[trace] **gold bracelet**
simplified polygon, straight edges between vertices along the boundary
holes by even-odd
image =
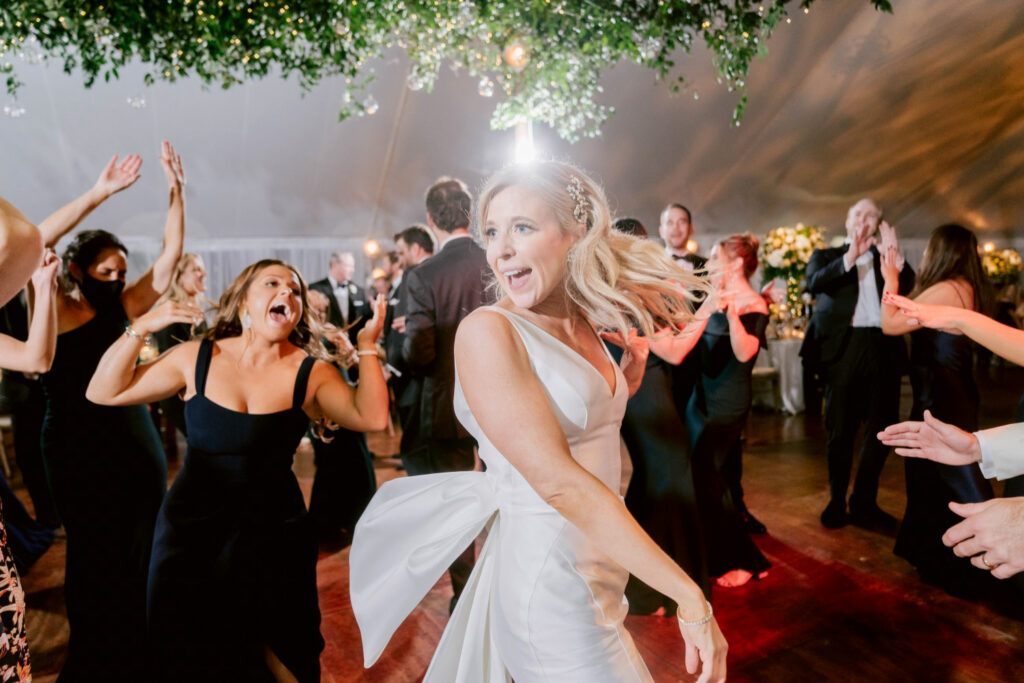
[[[677,606],[677,618],[680,624],[684,626],[700,626],[705,624],[713,618],[713,609],[710,602],[705,599],[708,612],[705,616],[695,621],[690,622],[683,619],[679,612],[679,608]]]

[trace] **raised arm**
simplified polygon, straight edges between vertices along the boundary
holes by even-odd
[[[885,303],[891,304],[900,310],[902,314],[928,328],[960,331],[978,343],[1004,358],[1019,365],[1024,365],[1024,330],[1002,324],[980,313],[965,308],[941,305],[934,305],[887,293],[884,299]]]
[[[27,341],[21,341],[6,335],[0,335],[0,367],[23,372],[42,373],[49,371],[54,357],[57,325],[56,310],[56,276],[60,266],[60,261],[53,252],[47,251],[42,264],[33,275],[31,281],[34,292],[34,306]]]
[[[149,269],[135,282],[127,287],[122,296],[122,302],[129,319],[133,319],[146,312],[169,286],[176,266],[183,251],[185,227],[184,191],[185,179],[181,158],[168,141],[163,141],[160,161],[168,182],[169,190],[169,205],[165,227],[161,252]]]
[[[455,354],[460,384],[473,415],[488,438],[542,498],[614,560],[653,588],[673,598],[680,606],[681,617],[688,621],[700,620],[708,609],[699,587],[650,538],[628,512],[617,495],[572,458],[567,441],[542,386],[530,364],[525,349],[508,321],[497,312],[480,310],[467,317],[457,331]],[[693,673],[697,654],[703,663],[702,680],[724,680],[726,644],[713,617],[702,625],[681,627],[687,644],[687,667]],[[500,400],[515,395],[516,401]]]
[[[346,383],[335,368],[325,363],[317,363],[313,379],[315,400],[319,409],[327,418],[345,428],[354,431],[378,431],[386,428],[389,415],[389,399],[387,386],[375,342],[381,331],[386,313],[387,302],[383,295],[378,295],[373,303],[373,315],[357,336],[357,345],[359,376],[358,386],[354,389]]]
[[[25,218],[13,205],[0,198],[0,306],[4,305],[22,289],[41,262],[43,251],[43,246],[38,229]]]
[[[755,333],[751,333],[746,327],[740,315],[733,304],[726,309],[726,316],[728,321],[731,347],[734,355],[739,362],[744,363],[755,357],[760,349],[761,344],[760,337]],[[767,310],[749,312],[759,312],[767,316]]]
[[[649,343],[650,351],[665,361],[673,365],[678,365],[695,347],[706,327],[710,316],[716,311],[719,302],[718,297],[705,297],[701,305],[694,314],[693,320],[682,330],[678,334],[660,333],[651,338]]]
[[[77,198],[50,215],[38,225],[45,245],[51,248],[66,234],[72,230],[90,213],[112,195],[134,184],[138,180],[142,159],[137,155],[129,154],[118,164],[118,156],[114,155],[101,172],[93,187]]]
[[[805,274],[808,292],[814,295],[826,292],[843,283],[842,280],[847,277],[856,278],[855,274],[851,275],[846,263],[846,256],[835,249],[814,250],[809,260]],[[853,250],[852,245],[847,253]]]
[[[195,366],[199,341],[178,344],[150,363],[140,365],[136,363],[146,336],[175,323],[196,324],[202,320],[202,315],[198,308],[172,301],[168,301],[136,319],[102,356],[86,391],[86,399],[101,405],[118,406],[149,403],[170,397],[186,386],[188,374]]]

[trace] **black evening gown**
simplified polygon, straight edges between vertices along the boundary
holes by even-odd
[[[110,407],[97,405],[85,399],[85,391],[102,354],[122,334],[128,319],[119,303],[101,310],[88,323],[58,336],[52,369],[42,377],[47,406],[42,435],[42,452],[53,497],[67,533],[65,595],[70,631],[67,657],[59,681],[146,681],[149,661],[145,626],[146,580],[156,515],[167,487],[166,462],[157,432],[145,406]]]
[[[300,488],[291,468],[294,453],[310,421],[302,409],[313,358],[307,356],[298,371],[290,409],[266,414],[240,413],[216,404],[205,396],[205,385],[214,346],[211,340],[202,340],[195,369],[196,394],[184,404],[189,429],[187,458],[159,512],[150,569],[148,615],[160,681],[274,681],[266,662],[268,649],[302,683],[319,681],[319,654],[323,647],[316,582],[317,543]]]
[[[709,575],[717,577],[735,569],[743,569],[756,575],[772,566],[747,534],[741,513],[731,495],[726,473],[729,455],[735,456],[751,405],[751,373],[757,356],[741,364],[732,351],[728,320],[724,313],[715,313],[710,318],[700,340],[691,355],[698,359],[700,371],[687,408],[687,425],[691,438],[694,482],[707,554]],[[746,331],[756,336],[764,348],[768,315],[761,313],[747,313],[740,317]]]
[[[174,323],[153,335],[154,339],[161,354],[176,345],[189,340],[196,336],[200,336],[205,330],[205,323],[195,327],[187,323]],[[187,436],[187,431],[184,416],[184,403],[180,397],[176,395],[159,401],[160,411],[166,418],[178,431]]]
[[[916,458],[904,458],[908,505],[897,538],[895,553],[915,565],[923,579],[959,593],[988,581],[984,573],[971,565],[968,558],[959,558],[940,541],[946,530],[962,519],[948,508],[948,502],[971,503],[984,501],[993,497],[992,487],[982,474],[978,465],[952,466]],[[972,371],[972,342],[967,336],[921,328],[911,333],[911,380],[914,398],[910,420],[922,420],[925,408],[935,417],[969,432],[977,431],[979,398]]]
[[[710,598],[710,586],[691,469],[689,436],[674,397],[673,382],[676,368],[651,353],[648,357],[643,380],[639,389],[628,401],[620,432],[633,462],[633,473],[625,497],[626,506],[637,521],[658,545],[681,566]],[[650,614],[663,605],[667,614],[673,614],[676,608],[675,602],[631,575],[625,589],[632,613]],[[608,349],[618,363],[621,359],[623,349],[607,342]]]

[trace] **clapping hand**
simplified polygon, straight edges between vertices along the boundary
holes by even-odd
[[[976,437],[972,434],[934,418],[929,410],[924,411],[924,421],[907,421],[890,426],[876,436],[886,446],[895,447],[895,454],[902,456],[928,459],[946,465],[958,466],[971,464],[981,459],[980,447]]]
[[[869,250],[871,246],[877,243],[876,239],[870,232],[867,226],[862,226],[857,231],[852,238],[849,251],[851,253],[851,257],[854,261]]]
[[[603,332],[600,336],[605,340],[622,348],[624,352],[620,362],[620,367],[626,380],[630,396],[636,393],[642,381],[650,349],[648,340],[644,337],[640,337],[635,327],[630,329],[625,339],[619,331],[609,332]]]
[[[34,290],[38,293],[51,293],[56,291],[56,279],[61,265],[61,261],[51,249],[44,250],[42,262],[35,272],[31,275],[31,280]]]
[[[892,245],[887,246],[883,245],[880,249],[880,255],[881,273],[885,282],[898,282],[903,259],[896,246]]]
[[[118,164],[118,155],[114,155],[100,174],[93,188],[100,192],[104,197],[108,197],[134,184],[139,178],[139,170],[142,164],[142,160],[140,156],[133,154],[129,154]]]
[[[163,141],[161,145],[161,152],[160,161],[168,181],[169,187],[172,191],[181,192],[185,185],[185,176],[180,155],[176,154],[175,150],[171,144],[167,141]]]
[[[374,345],[382,334],[387,307],[387,301],[384,295],[378,294],[373,301],[372,305],[373,313],[371,318],[367,323],[359,332],[357,336],[357,345],[362,349],[368,349]]]

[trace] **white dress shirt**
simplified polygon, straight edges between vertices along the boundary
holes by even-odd
[[[328,280],[332,288],[336,300],[340,309],[343,321],[346,325],[348,323],[349,301],[349,290],[348,283],[339,283],[328,274]]]
[[[852,327],[881,327],[881,303],[874,270],[874,254],[869,250],[857,258],[854,264],[857,270],[857,275],[859,284],[858,297],[851,324]]]

